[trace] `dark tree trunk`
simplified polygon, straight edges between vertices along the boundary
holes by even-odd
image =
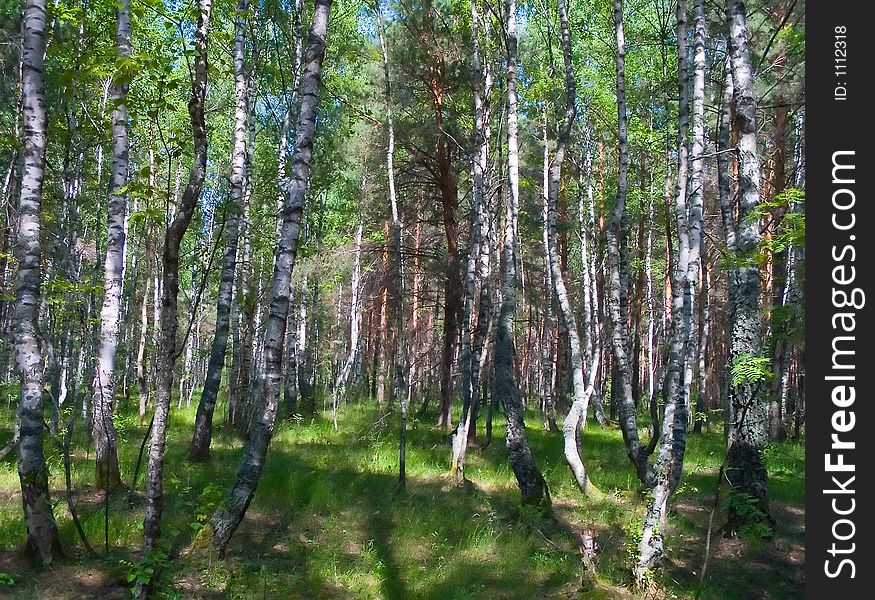
[[[305,198],[310,182],[310,173],[316,124],[316,109],[322,64],[325,54],[326,38],[331,0],[316,0],[300,84],[301,104],[296,131],[295,152],[288,189],[281,215],[282,225],[276,251],[271,289],[271,298],[264,345],[265,385],[260,390],[264,397],[258,402],[259,414],[246,445],[235,481],[222,507],[215,512],[211,519],[212,545],[222,556],[231,537],[243,518],[257,487],[273,432],[280,395],[282,376],[281,372],[291,281],[297,251]]]
[[[516,0],[506,0],[507,38],[508,169],[509,196],[505,211],[505,243],[503,260],[502,297],[493,356],[493,395],[503,406],[507,423],[506,438],[509,462],[517,480],[523,504],[538,504],[549,501],[549,494],[546,482],[536,464],[526,435],[522,400],[515,376],[514,314],[516,307],[516,265],[518,246],[515,219],[518,207],[519,192],[518,105],[516,92],[517,78],[517,59]]]
[[[193,462],[203,462],[208,458],[211,444],[213,415],[224,368],[229,333],[231,306],[237,261],[239,229],[239,216],[242,211],[243,195],[244,164],[246,149],[246,131],[248,112],[248,89],[244,64],[246,25],[246,14],[248,10],[248,0],[239,0],[235,17],[234,66],[235,92],[236,98],[230,185],[231,202],[224,212],[225,245],[216,308],[216,325],[205,382],[197,409],[189,457]]]

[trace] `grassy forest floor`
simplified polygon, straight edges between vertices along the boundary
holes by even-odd
[[[413,424],[408,439],[408,493],[397,496],[397,414],[386,417],[373,406],[343,405],[336,432],[327,418],[278,424],[257,495],[221,561],[188,542],[228,489],[235,475],[242,442],[218,427],[209,464],[192,466],[185,459],[194,417],[194,406],[173,411],[166,461],[164,536],[173,536],[182,549],[164,570],[160,596],[168,598],[382,598],[388,600],[494,598],[631,598],[627,560],[646,505],[624,449],[620,431],[588,426],[583,437],[583,456],[595,483],[607,494],[607,500],[593,504],[576,491],[563,457],[561,435],[541,431],[538,415],[528,415],[529,440],[552,493],[552,514],[520,506],[515,482],[505,457],[503,415],[496,415],[494,441],[484,450],[481,442],[469,451],[467,474],[472,484],[461,489],[447,485],[450,451],[430,416]],[[62,451],[47,444],[53,500],[67,556],[46,572],[33,572],[22,554],[24,527],[13,451],[0,465],[0,596],[25,599],[128,598],[126,575],[142,541],[143,496],[139,491],[130,505],[126,493],[109,498],[109,558],[91,558],[84,552],[66,507]],[[776,536],[771,540],[713,538],[703,599],[795,599],[803,597],[804,531],[804,446],[788,441],[770,448],[767,457]],[[716,425],[713,432],[690,437],[683,479],[671,502],[666,567],[658,576],[664,598],[692,599],[696,595],[717,471],[723,456],[722,428]],[[75,434],[72,471],[79,515],[93,547],[104,554],[104,499],[92,486],[93,474],[84,432]],[[123,478],[129,484],[145,429],[134,415],[123,410],[117,417]],[[591,526],[597,531],[597,585],[582,591],[579,581],[581,570],[576,532]],[[0,444],[11,437],[13,408],[0,410]]]

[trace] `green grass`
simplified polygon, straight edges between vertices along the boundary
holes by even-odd
[[[583,457],[596,484],[609,495],[607,501],[595,504],[584,499],[573,484],[563,458],[561,435],[540,430],[537,415],[529,415],[529,438],[554,500],[552,514],[520,506],[514,477],[507,464],[502,415],[497,415],[494,439],[489,448],[471,447],[466,470],[472,485],[461,488],[448,486],[449,446],[432,427],[432,416],[412,424],[408,439],[408,493],[397,496],[397,413],[384,418],[371,404],[342,406],[336,432],[327,417],[279,423],[258,491],[223,560],[187,548],[169,565],[161,595],[170,598],[423,598],[629,598],[628,537],[637,530],[645,506],[641,488],[629,464],[619,431],[589,424],[583,436]],[[0,568],[17,582],[0,590],[14,598],[126,597],[122,560],[136,560],[142,534],[143,500],[130,507],[123,496],[110,500],[109,558],[91,559],[83,551],[66,509],[61,452],[47,444],[53,499],[67,557],[47,573],[32,572],[20,554],[25,536],[13,457],[0,464]],[[657,576],[668,598],[692,598],[696,592],[706,525],[723,448],[722,436],[716,432],[690,437],[683,481],[672,501],[666,569]],[[164,533],[189,540],[198,514],[207,516],[233,480],[243,442],[217,426],[210,462],[194,466],[185,460],[194,414],[193,408],[173,411],[167,446]],[[788,553],[765,541],[723,540],[716,534],[704,599],[765,598],[799,598],[798,566],[780,561]],[[787,442],[768,449],[767,462],[780,539],[792,549],[802,547],[803,444]],[[79,512],[91,544],[103,551],[103,495],[94,492],[86,438],[80,430],[74,443],[73,480],[79,492]],[[597,589],[579,592],[580,561],[572,531],[594,526],[599,542]],[[122,475],[128,484],[145,429],[134,414],[117,415]],[[0,425],[0,443],[10,436],[12,414],[3,410]]]

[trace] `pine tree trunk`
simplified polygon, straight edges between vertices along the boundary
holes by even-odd
[[[246,130],[248,114],[248,87],[246,83],[245,58],[246,24],[249,0],[239,0],[236,13],[233,63],[235,87],[235,113],[232,154],[231,158],[230,203],[224,211],[224,251],[217,298],[215,328],[206,377],[197,410],[189,457],[194,462],[204,462],[209,456],[212,434],[213,416],[224,367],[229,335],[231,306],[236,268],[236,262],[239,233],[239,216],[242,212],[244,164],[246,151]]]
[[[437,424],[446,433],[452,421],[453,375],[458,339],[460,335],[463,301],[460,258],[458,248],[458,229],[457,214],[459,202],[456,176],[451,161],[451,153],[447,135],[444,129],[444,97],[446,92],[441,86],[441,82],[435,78],[432,85],[432,96],[434,109],[435,123],[439,131],[436,150],[436,178],[440,193],[443,225],[447,246],[444,285],[444,323],[440,378],[440,388],[441,398],[438,415]]]
[[[297,123],[294,159],[291,170],[291,176],[281,216],[282,227],[276,250],[271,289],[270,309],[266,327],[264,348],[265,384],[262,390],[263,398],[257,403],[259,414],[245,447],[236,480],[223,505],[211,518],[212,545],[222,556],[232,535],[243,518],[257,487],[273,432],[279,402],[282,378],[281,371],[292,273],[296,257],[306,194],[309,186],[316,122],[316,109],[322,64],[324,58],[329,13],[331,0],[316,0],[312,24],[309,35],[300,86],[301,105]]]
[[[47,120],[43,71],[46,42],[46,0],[28,0],[23,13],[21,66],[22,79],[23,159],[18,207],[17,255],[18,271],[15,283],[13,322],[15,360],[21,384],[19,407],[18,471],[21,486],[25,525],[27,530],[27,550],[41,565],[48,565],[62,553],[49,494],[48,470],[43,451],[43,373],[44,367],[37,316],[41,285],[40,216],[47,134]]]

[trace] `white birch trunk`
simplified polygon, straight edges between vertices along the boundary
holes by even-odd
[[[344,394],[346,384],[351,372],[357,354],[360,328],[359,300],[361,279],[361,251],[363,232],[363,223],[361,214],[354,238],[354,263],[350,286],[350,313],[349,317],[350,337],[350,344],[345,360],[335,383],[332,401],[332,415],[334,428],[337,429],[337,413],[340,397]]]
[[[113,145],[107,217],[107,241],[104,266],[104,297],[101,311],[100,340],[93,385],[94,392],[92,426],[92,434],[95,450],[95,481],[98,488],[110,490],[120,485],[115,428],[113,422],[113,405],[115,385],[115,362],[118,346],[121,321],[121,304],[126,243],[127,194],[124,189],[129,179],[129,142],[126,101],[128,87],[126,73],[117,73],[111,85]],[[116,41],[118,58],[123,60],[132,55],[130,12],[129,0],[120,0],[117,5]]]
[[[205,381],[198,405],[189,457],[196,462],[203,462],[209,455],[212,433],[214,411],[225,363],[229,335],[233,290],[236,270],[239,233],[239,217],[242,211],[244,166],[246,150],[246,136],[248,112],[248,88],[246,84],[245,61],[246,16],[248,9],[248,0],[239,0],[235,20],[235,31],[233,61],[235,88],[235,111],[231,165],[230,192],[231,202],[224,212],[225,243],[216,308],[216,324]]]
[[[756,98],[753,86],[754,77],[748,46],[748,33],[745,3],[741,0],[726,0],[726,10],[729,30],[730,64],[733,92],[738,172],[737,217],[733,247],[736,264],[729,274],[730,284],[731,341],[730,346],[731,365],[761,355],[763,325],[760,303],[760,272],[754,258],[760,243],[760,228],[758,219],[750,217],[760,202],[761,166],[757,145]],[[730,507],[728,529],[734,531],[749,520],[760,521],[769,519],[767,473],[760,454],[768,440],[768,413],[758,382],[742,381],[736,384],[730,383],[729,398],[732,409],[726,471],[732,493],[749,495],[753,497],[761,514],[751,519]]]
[[[47,135],[47,120],[43,71],[46,37],[46,0],[28,0],[23,13],[21,62],[22,70],[23,159],[18,207],[17,258],[19,262],[15,285],[14,311],[13,316],[15,360],[21,384],[19,407],[18,471],[21,487],[28,552],[44,565],[50,564],[55,557],[61,554],[60,542],[49,495],[48,470],[43,451],[43,385],[44,367],[37,317],[41,284],[40,216]]]
[[[161,536],[161,525],[163,506],[163,478],[166,437],[175,366],[178,355],[177,346],[180,245],[189,226],[201,194],[207,166],[207,134],[204,114],[207,85],[207,52],[212,0],[199,0],[195,39],[196,52],[192,85],[192,95],[188,105],[194,143],[194,156],[186,187],[172,220],[168,223],[163,244],[160,325],[158,352],[157,394],[153,426],[148,448],[146,504],[144,523],[144,551],[148,552],[156,547]],[[135,595],[138,599],[146,597],[148,585],[137,585]]]

